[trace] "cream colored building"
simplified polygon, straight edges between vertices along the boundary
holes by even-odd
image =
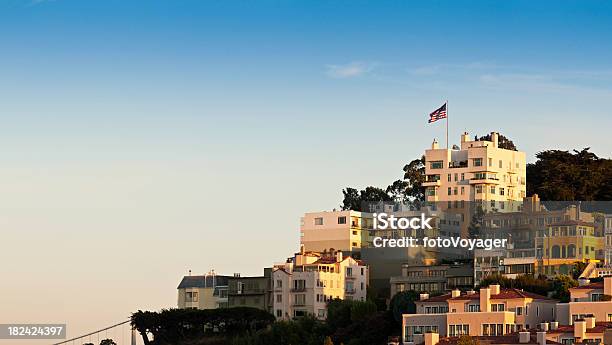
[[[327,251],[331,249],[343,251],[351,251],[358,250],[367,243],[368,237],[368,229],[372,229],[373,219],[371,213],[364,213],[356,211],[347,210],[345,211],[329,211],[307,213],[301,218],[300,231],[300,244],[304,251],[320,252]]]
[[[467,132],[461,135],[461,144],[459,149],[452,149],[440,148],[438,142],[434,141],[430,149],[425,151],[425,168],[426,180],[423,184],[426,189],[426,200],[430,202],[437,202],[444,208],[459,208],[462,202],[480,202],[486,210],[513,211],[519,210],[522,199],[526,196],[526,156],[524,152],[504,149],[498,146],[499,134],[495,132],[491,133],[491,141],[479,141],[471,140]]]
[[[213,309],[227,307],[228,301],[228,276],[216,275],[213,271],[206,274],[194,276],[189,275],[183,277],[178,287],[178,299],[177,306],[181,309]]]
[[[516,289],[501,289],[499,285],[492,285],[487,288],[483,288],[478,292],[468,292],[463,294],[458,290],[453,290],[450,294],[428,298],[429,294],[421,294],[421,300],[416,302],[417,314],[403,314],[403,343],[418,343],[420,339],[414,338],[429,332],[437,333],[441,336],[458,336],[462,335],[479,336],[497,336],[506,335],[524,329],[529,329],[543,322],[554,321],[556,301],[542,296]]]
[[[327,302],[337,298],[341,299],[365,301],[368,282],[368,267],[361,262],[350,257],[343,257],[342,252],[332,253],[325,255],[317,253],[301,251],[285,263],[274,266],[272,276],[272,312],[279,319],[289,319],[309,315],[313,315],[320,319],[325,319],[327,315]]]
[[[605,301],[603,296],[612,296],[612,277],[604,277],[602,282],[589,283],[588,281],[580,286],[572,288],[570,288],[570,303],[559,303],[557,306],[558,321],[562,324],[571,325],[577,320],[583,319],[590,316],[594,317],[596,322],[612,322],[612,301]]]

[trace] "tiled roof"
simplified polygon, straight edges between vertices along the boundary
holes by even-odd
[[[477,339],[482,344],[520,344],[519,339],[519,333],[514,333],[505,335],[501,336],[477,336],[471,338]],[[460,337],[445,337],[440,339],[438,345],[456,345]],[[527,343],[521,343],[524,344],[538,344],[537,338],[535,334],[530,334],[530,341]],[[551,340],[546,341],[547,344],[555,345],[562,344]]]
[[[500,293],[495,295],[491,295],[491,299],[509,299],[530,298],[540,300],[546,300],[555,301],[544,296],[529,292],[520,290],[521,289],[510,288],[512,289],[501,289]],[[423,301],[424,302],[440,302],[450,300],[476,300],[480,299],[480,294],[481,293],[477,292],[472,294],[463,294],[457,297],[451,297],[451,294],[448,294],[439,296],[435,296]]]
[[[548,226],[569,226],[578,225],[594,227],[595,226],[594,223],[590,222],[583,221],[579,220],[568,220],[556,223],[555,223]]]
[[[596,322],[596,326],[593,328],[589,328],[585,331],[588,333],[602,333],[607,329],[608,329],[612,328],[612,322]],[[553,330],[549,330],[548,333],[573,333],[574,329],[573,326],[569,325],[571,326],[559,326],[557,329]]]
[[[604,282],[596,282],[585,285],[570,288],[570,290],[573,289],[603,289],[604,287]]]

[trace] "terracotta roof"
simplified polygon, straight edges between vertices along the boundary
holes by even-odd
[[[575,289],[603,289],[604,287],[604,282],[596,282],[585,285],[570,288],[570,290]]]
[[[419,301],[417,302],[443,302],[448,300],[452,298],[450,293],[448,294],[436,296],[431,297],[425,300]]]
[[[548,225],[550,226],[569,226],[578,225],[594,227],[595,225],[594,223],[590,222],[583,221],[579,220],[567,220],[565,221],[560,222],[552,224]]]
[[[608,329],[612,328],[612,322],[596,322],[596,326],[593,328],[589,328],[585,331],[588,333],[602,333],[607,329]],[[573,333],[574,329],[573,326],[569,325],[571,326],[559,326],[557,329],[553,330],[549,330],[548,333]]]
[[[471,338],[477,339],[482,344],[519,344],[519,333],[515,332],[515,333],[499,336],[476,336]],[[445,337],[440,339],[438,345],[456,345],[460,337]],[[538,344],[537,337],[535,334],[530,334],[530,341],[527,343],[522,344]],[[546,341],[547,344],[555,345],[562,344],[551,340]]]
[[[491,299],[511,299],[530,298],[540,300],[546,300],[555,301],[547,297],[530,292],[514,288],[508,289],[501,289],[499,294],[491,295]],[[424,302],[440,302],[450,300],[476,300],[480,299],[480,292],[475,293],[470,295],[466,294],[463,294],[457,297],[452,298],[450,294],[432,297],[426,300],[421,301]]]

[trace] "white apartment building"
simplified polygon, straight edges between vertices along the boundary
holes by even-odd
[[[335,298],[353,300],[365,301],[368,282],[368,267],[360,261],[356,260],[351,257],[343,257],[342,252],[332,253],[328,255],[302,251],[291,258],[285,263],[274,266],[272,276],[273,281],[272,294],[272,312],[279,319],[289,319],[309,315],[313,315],[320,319],[325,319],[327,315],[327,302]]]
[[[515,211],[519,209],[523,198],[526,194],[526,156],[524,152],[505,149],[499,147],[499,133],[491,132],[491,141],[482,141],[471,140],[467,132],[461,134],[461,145],[459,149],[440,148],[438,142],[434,140],[430,149],[425,151],[425,166],[426,180],[423,184],[426,189],[426,200],[430,202],[439,202],[442,208],[464,208],[460,205],[464,202],[481,202],[485,209],[489,210],[510,211]]]

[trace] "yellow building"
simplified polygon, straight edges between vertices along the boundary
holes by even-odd
[[[568,220],[548,226],[547,230],[539,231],[536,241],[536,272],[549,275],[570,273],[573,266],[576,262],[588,262],[597,260],[603,258],[604,246],[604,237],[596,236],[594,223],[574,220]]]
[[[177,288],[178,292],[178,297],[177,306],[181,309],[214,309],[227,307],[228,301],[228,276],[217,275],[213,271],[204,275],[190,276],[184,276]]]

